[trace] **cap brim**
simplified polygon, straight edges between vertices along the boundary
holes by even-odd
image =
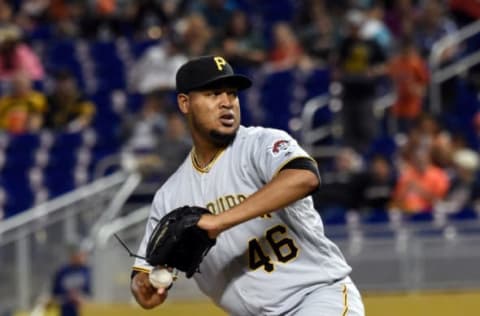
[[[235,74],[237,75],[228,75],[216,77],[215,79],[206,82],[196,87],[191,88],[190,91],[208,89],[213,88],[224,87],[228,87],[235,88],[239,90],[243,90],[247,89],[252,86],[252,82],[247,76],[241,75]]]

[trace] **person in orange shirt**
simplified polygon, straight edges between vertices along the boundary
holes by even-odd
[[[424,148],[416,150],[410,162],[406,164],[400,175],[396,185],[393,197],[395,206],[408,213],[413,213],[432,212],[435,203],[440,199],[443,198],[449,189],[450,183],[448,176],[444,170],[435,166],[431,163],[429,150]]]
[[[398,54],[391,59],[388,65],[388,72],[393,82],[396,95],[396,100],[392,108],[392,113],[398,124],[399,131],[404,132],[411,127],[414,120],[419,117],[422,110],[422,104],[429,78],[427,67],[425,62],[419,54],[416,49],[411,38],[406,37],[401,40],[401,46]]]

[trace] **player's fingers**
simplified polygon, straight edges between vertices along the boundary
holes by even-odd
[[[155,288],[150,284],[148,280],[144,279],[137,281],[137,287],[140,293],[144,296],[149,296],[153,293],[155,292]]]
[[[145,308],[152,308],[161,304],[164,302],[167,296],[167,291],[165,291],[165,288],[163,293],[158,293],[156,289],[153,290],[149,289],[144,289],[144,291],[141,291],[139,297],[138,296],[140,305],[144,307]]]
[[[152,307],[162,304],[165,300],[167,296],[167,291],[164,290],[166,289],[163,289],[164,291],[160,294],[157,292],[153,294],[150,298],[149,303]]]

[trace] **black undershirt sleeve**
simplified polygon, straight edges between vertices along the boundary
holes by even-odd
[[[290,169],[297,169],[308,170],[315,174],[318,179],[320,184],[320,176],[318,168],[316,164],[312,159],[304,157],[299,157],[289,162],[284,166],[283,166],[281,170]],[[315,192],[318,188],[318,186],[316,189],[309,193],[311,194]]]

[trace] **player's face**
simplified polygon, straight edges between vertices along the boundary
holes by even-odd
[[[213,88],[213,89],[191,92],[186,97],[187,107],[181,109],[187,115],[189,123],[193,136],[199,136],[205,138],[218,145],[226,145],[232,141],[235,136],[240,124],[240,107],[237,90],[233,88]]]

